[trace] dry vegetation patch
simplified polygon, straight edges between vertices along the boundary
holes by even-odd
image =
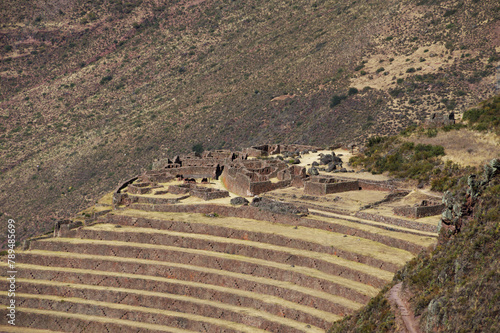
[[[415,143],[438,145],[444,147],[446,155],[442,157],[444,161],[449,160],[462,166],[479,166],[483,165],[492,159],[500,156],[500,138],[496,135],[492,133],[486,133],[474,131],[467,129],[462,129],[445,132],[440,130],[435,137],[430,137],[420,134],[415,134],[408,138],[408,140]]]

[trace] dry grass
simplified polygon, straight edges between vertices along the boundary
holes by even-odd
[[[420,134],[414,134],[407,140],[417,143],[437,145],[444,146],[446,154],[442,160],[449,160],[462,166],[481,166],[494,158],[500,157],[500,138],[492,133],[483,133],[466,129],[460,129],[447,132],[439,131],[435,137],[430,137]]]

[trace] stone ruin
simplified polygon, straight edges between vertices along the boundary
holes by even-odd
[[[442,113],[440,114],[436,113],[432,113],[430,117],[426,120],[425,125],[428,128],[442,127],[444,126],[451,125],[455,124],[455,113],[453,112],[448,113],[450,114]]]
[[[332,177],[322,176],[313,176],[310,181],[306,183],[304,189],[304,193],[310,195],[324,195],[341,192],[359,190],[360,188],[358,180],[351,180],[353,181],[337,179]]]
[[[427,200],[423,200],[422,202],[413,206],[406,206],[394,207],[393,211],[395,215],[403,216],[417,219],[419,218],[441,214],[445,207],[445,205],[441,203],[433,202]]]
[[[195,196],[205,200],[210,200],[228,197],[230,192],[243,197],[252,197],[274,190],[289,187],[303,188],[306,195],[322,196],[334,193],[364,189],[392,190],[392,186],[388,184],[381,189],[379,184],[371,184],[363,180],[319,175],[319,171],[334,172],[347,172],[342,166],[343,160],[333,152],[325,155],[320,154],[318,162],[313,162],[312,167],[308,170],[303,166],[296,164],[298,158],[310,152],[318,152],[318,148],[310,146],[296,145],[277,145],[254,146],[240,151],[221,150],[207,151],[200,155],[190,154],[160,160],[153,162],[153,169],[126,181],[115,191],[113,201],[114,207],[136,203],[163,203],[174,204],[190,196]],[[204,185],[209,185],[211,179],[220,180],[228,191],[220,190]],[[159,195],[168,193],[182,196],[168,199],[137,196],[147,194]],[[166,183],[175,180],[184,182],[184,184],[170,185],[167,190],[158,189],[160,183]],[[320,164],[327,168],[320,168]]]

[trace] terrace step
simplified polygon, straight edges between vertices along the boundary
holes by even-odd
[[[422,236],[433,237],[437,237],[437,233],[435,232],[422,231],[417,229],[409,228],[404,227],[388,223],[380,222],[374,220],[366,219],[358,217],[352,215],[348,215],[330,212],[319,209],[309,209],[309,216],[316,218],[327,217],[334,218],[351,222],[363,224],[368,225],[382,229],[398,232],[405,233]]]
[[[110,240],[163,245],[204,250],[208,249],[212,251],[245,256],[292,265],[314,268],[326,273],[341,276],[355,281],[381,288],[392,279],[392,273],[366,265],[357,263],[340,258],[335,255],[269,244],[262,242],[253,241],[202,234],[181,232],[124,226],[119,228],[111,224],[98,224],[93,226],[79,229],[73,233],[66,235],[86,239]]]
[[[144,323],[158,324],[178,328],[184,328],[194,331],[206,331],[211,332],[223,329],[238,332],[271,331],[304,332],[305,323],[269,314],[255,309],[232,306],[216,302],[204,300],[197,300],[191,297],[175,295],[165,295],[156,307],[145,307],[140,303],[159,293],[150,292],[140,297],[136,295],[129,295],[122,290],[110,301],[95,300],[106,294],[103,288],[80,290],[77,297],[61,295],[57,291],[60,287],[45,285],[40,285],[32,289],[34,293],[26,293],[16,292],[16,300],[20,307],[60,311],[111,318],[132,320]],[[309,331],[319,332],[324,330],[310,324],[313,328]],[[6,297],[6,293],[0,293],[0,299]],[[60,292],[68,292],[68,288],[62,288]],[[132,305],[121,301],[127,299]]]
[[[241,309],[250,307],[260,311],[264,311],[272,315],[290,319],[300,322],[313,323],[317,326],[326,329],[330,327],[334,321],[338,320],[342,317],[328,312],[297,304],[277,297],[242,291],[236,289],[178,281],[168,287],[173,291],[163,289],[154,291],[139,289],[123,288],[124,283],[120,283],[121,287],[113,287],[101,284],[95,285],[68,283],[68,281],[42,280],[35,273],[35,279],[18,279],[19,283],[18,293],[41,294],[40,289],[45,294],[57,295],[67,297],[77,297],[102,301],[112,299],[124,304],[166,309],[161,303],[173,298],[169,295],[179,295],[186,298],[184,295],[194,296],[199,299],[209,301],[216,304],[222,303],[226,306],[236,306],[241,313]],[[136,287],[135,283],[129,283],[129,287]],[[121,282],[125,282],[123,277],[120,277]],[[71,277],[75,279],[76,275]]]
[[[367,285],[337,276],[332,275],[310,268],[277,263],[259,259],[209,251],[179,248],[175,247],[112,241],[106,241],[71,239],[63,239],[59,238],[50,241],[45,240],[34,243],[34,249],[43,250],[51,249],[61,252],[47,251],[43,253],[36,251],[22,252],[17,254],[19,262],[37,264],[44,261],[41,255],[51,256],[51,262],[47,264],[63,267],[74,267],[74,262],[80,253],[95,255],[103,255],[100,259],[108,262],[108,271],[116,268],[109,262],[114,262],[117,257],[124,257],[136,260],[136,265],[152,259],[156,262],[166,262],[187,263],[194,266],[212,268],[227,271],[250,274],[255,276],[268,277],[277,280],[285,281],[337,295],[362,303],[366,302],[378,293],[378,289]],[[123,272],[131,272],[121,267],[116,267]],[[97,262],[99,268],[104,266],[102,262]],[[91,267],[85,267],[90,269],[94,268],[96,264]]]
[[[142,332],[149,333],[158,332],[181,333],[190,333],[204,331],[203,322],[201,322],[197,325],[203,330],[194,330],[178,328],[167,325],[154,324],[141,322],[136,319],[129,319],[109,318],[105,316],[95,315],[84,312],[92,312],[105,309],[94,308],[95,304],[86,304],[75,299],[64,299],[60,297],[55,297],[23,294],[18,296],[20,303],[28,303],[30,299],[35,305],[39,305],[43,308],[16,307],[16,326],[40,329],[52,329],[56,326],[60,332],[120,332],[133,333]],[[224,323],[222,320],[219,327],[215,324],[220,320],[213,320],[214,324],[209,326],[217,327],[216,332],[232,333],[235,332],[266,332],[252,327],[249,330],[236,323]],[[120,307],[114,307],[111,302],[108,311],[113,312],[124,312],[123,317],[132,318],[142,313],[140,307],[132,307],[127,309]],[[190,322],[183,320],[185,316],[181,313],[174,313],[177,322],[190,324]],[[80,311],[85,313],[75,313],[66,311],[70,307],[76,311]],[[200,316],[188,316],[192,318],[201,319]],[[3,301],[5,297],[2,292],[0,298]],[[52,310],[49,308],[62,309],[62,311]],[[220,329],[224,324],[229,328]],[[2,309],[0,315],[6,311]]]
[[[206,298],[221,301],[225,300],[235,302],[239,304],[252,303],[254,299],[266,303],[277,301],[284,307],[289,307],[297,311],[313,315],[318,315],[313,309],[325,311],[339,315],[345,315],[362,306],[362,304],[337,296],[309,288],[303,287],[284,281],[280,281],[238,273],[227,272],[181,264],[152,263],[153,267],[139,267],[129,263],[133,260],[126,258],[117,258],[117,262],[112,264],[123,266],[126,271],[131,270],[134,274],[109,271],[109,262],[104,262],[96,268],[108,270],[96,270],[92,260],[93,256],[87,256],[86,260],[80,264],[90,267],[89,269],[41,266],[28,264],[19,264],[18,278],[23,278],[35,280],[45,280],[96,285],[153,291],[175,294],[184,294],[189,291],[198,292]],[[227,299],[223,297],[228,294],[233,297]],[[183,280],[175,279],[182,276]],[[102,258],[95,257],[96,261]]]
[[[352,235],[384,244],[388,246],[412,252],[413,254],[417,254],[436,241],[431,237],[421,237],[419,244],[413,243],[413,237],[399,233],[363,225],[350,223],[339,223],[341,220],[330,219],[326,219],[317,220],[310,217],[302,218],[295,216],[288,216],[280,214],[271,214],[260,211],[252,206],[248,208],[255,208],[246,213],[253,213],[254,217],[258,217],[258,221],[263,224],[274,224],[298,226],[310,228],[316,230],[321,230],[336,233]],[[140,213],[144,217],[152,216],[154,212],[163,214],[166,219],[178,216],[184,216],[188,213],[199,218],[202,216],[195,213],[208,211],[208,209],[212,209],[221,216],[224,213],[230,214],[232,220],[241,222],[246,221],[257,221],[247,218],[240,218],[232,216],[243,214],[237,210],[215,205],[202,205],[194,206],[186,205],[182,206],[162,205],[140,204],[133,204],[131,209],[119,212],[119,214],[134,215]],[[178,213],[170,212],[172,210],[182,208],[185,212]]]
[[[203,215],[133,211],[129,210],[108,216],[103,222],[164,230],[199,233],[231,238],[237,238],[317,252],[332,254],[348,260],[365,264],[392,272],[396,271],[414,256],[412,253],[358,236],[353,237],[345,234],[304,226],[297,226],[247,219],[223,217],[213,218],[204,217]],[[304,219],[303,223],[311,221]]]
[[[404,217],[398,217],[386,216],[372,213],[363,211],[355,212],[355,216],[361,218],[375,221],[402,227],[417,230],[434,233],[437,233],[437,225],[432,224],[403,218]]]

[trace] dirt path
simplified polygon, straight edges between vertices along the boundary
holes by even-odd
[[[408,308],[403,300],[400,296],[401,291],[402,287],[402,282],[401,282],[392,287],[389,293],[389,301],[397,306],[398,312],[396,315],[401,317],[406,327],[406,331],[410,333],[420,333],[417,322],[415,320],[413,312]]]

